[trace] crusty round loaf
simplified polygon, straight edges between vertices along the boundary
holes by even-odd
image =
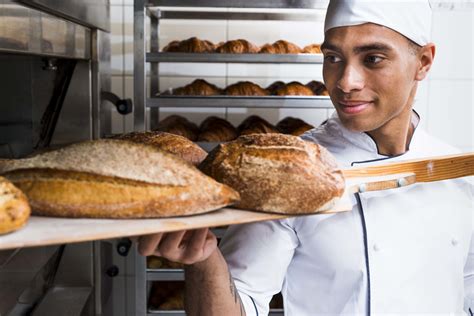
[[[200,166],[201,170],[215,179],[232,187],[240,193],[241,200],[236,206],[240,208],[276,213],[289,214],[308,214],[329,209],[338,198],[342,196],[345,187],[343,175],[338,168],[335,160],[326,149],[319,145],[302,140],[298,137],[281,134],[253,134],[240,137],[236,140],[228,143],[222,144],[210,153]]]
[[[201,123],[200,128],[200,133],[197,141],[208,142],[224,142],[234,140],[238,136],[236,128],[228,121],[224,119],[214,116],[212,116],[207,118]]]
[[[282,96],[310,96],[314,95],[313,91],[311,89],[304,85],[298,82],[294,81],[293,81],[275,90],[275,95]]]
[[[259,53],[278,54],[297,54],[302,52],[302,49],[298,46],[297,45],[287,41],[283,40],[279,40],[271,44],[266,44],[260,49]]]
[[[30,208],[26,196],[8,180],[0,176],[0,234],[8,233],[16,230],[22,227],[27,221],[30,215]]]
[[[182,136],[192,141],[196,141],[199,133],[199,129],[196,124],[181,116],[177,115],[171,115],[160,121],[157,126],[156,130],[169,133],[176,135]]]
[[[258,53],[259,49],[259,47],[255,45],[244,39],[239,39],[235,40],[231,40],[224,43],[218,46],[215,51],[218,53],[229,53],[233,54],[250,53]]]
[[[298,136],[311,129],[315,127],[307,123],[301,119],[292,117],[287,117],[278,122],[276,126],[281,133],[294,135]]]
[[[117,139],[127,140],[139,143],[149,144],[165,151],[173,154],[194,165],[199,165],[205,158],[207,154],[203,149],[185,137],[165,132],[155,131],[148,131],[146,132],[134,132],[116,136]]]
[[[10,180],[28,196],[34,215],[69,217],[126,218],[150,218],[200,214],[226,206],[238,200],[238,192],[202,174],[198,169],[173,155],[152,146],[121,140],[107,139],[79,143],[24,159],[0,161],[0,173]]]
[[[241,96],[264,96],[269,95],[269,92],[258,85],[249,81],[241,81],[234,84],[227,86],[224,91],[226,95]]]
[[[201,40],[195,37],[190,38],[185,40],[179,41],[173,41],[163,48],[163,52],[174,52],[195,53],[211,53],[214,51],[215,47],[213,43],[207,40]]]

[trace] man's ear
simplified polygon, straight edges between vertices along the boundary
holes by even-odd
[[[433,63],[434,58],[436,50],[436,46],[432,43],[430,43],[420,48],[417,55],[418,55],[419,64],[416,75],[415,79],[419,81],[423,80],[427,75]]]

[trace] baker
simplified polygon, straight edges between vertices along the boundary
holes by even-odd
[[[271,296],[281,291],[284,299],[285,314],[299,316],[349,314],[461,314],[474,312],[474,258],[472,189],[466,181],[460,179],[431,183],[417,184],[398,189],[355,194],[353,211],[329,215],[316,215],[235,226],[229,228],[218,249],[215,236],[206,229],[146,236],[139,239],[139,251],[145,255],[157,255],[186,264],[186,309],[189,315],[268,315]],[[431,9],[428,0],[400,1],[345,1],[330,1],[325,22],[325,38],[322,49],[324,55],[323,76],[336,112],[325,124],[304,134],[303,139],[319,143],[329,149],[343,167],[371,165],[429,156],[453,154],[456,150],[429,135],[420,127],[422,120],[413,108],[418,83],[427,76],[435,55],[435,46],[430,40]]]

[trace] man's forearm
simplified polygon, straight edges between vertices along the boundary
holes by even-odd
[[[185,267],[186,288],[185,293],[185,307],[187,315],[193,316],[196,315],[216,315],[243,316],[245,314],[240,297],[226,263],[218,248],[209,258],[204,261]]]

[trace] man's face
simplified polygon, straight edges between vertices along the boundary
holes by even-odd
[[[324,55],[323,76],[332,101],[344,126],[355,131],[368,132],[378,129],[411,107],[416,89],[416,74],[419,63],[417,57],[406,38],[393,30],[374,24],[368,23],[362,25],[334,28],[327,31],[322,49]]]

